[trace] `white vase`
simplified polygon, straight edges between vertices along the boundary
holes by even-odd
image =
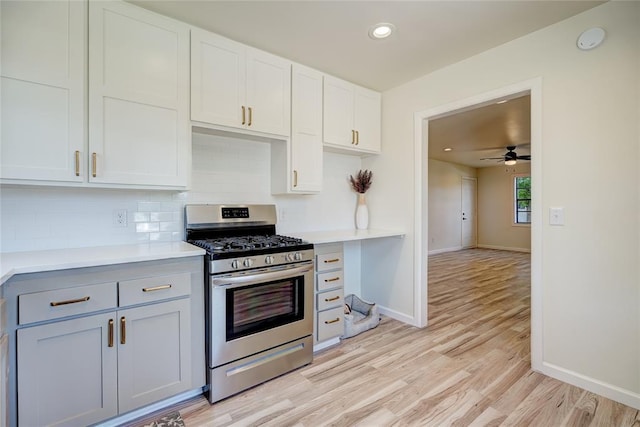
[[[368,227],[369,217],[368,208],[366,204],[365,194],[361,192],[358,196],[358,202],[356,210],[356,229],[367,229]]]

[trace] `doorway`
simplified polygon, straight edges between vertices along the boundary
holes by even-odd
[[[532,211],[531,234],[531,358],[532,368],[538,371],[542,369],[542,288],[541,284],[542,270],[541,260],[542,236],[542,224],[541,185],[535,185],[542,182],[541,149],[541,105],[542,83],[541,78],[537,78],[436,107],[414,114],[414,137],[415,171],[414,175],[415,195],[415,223],[416,249],[414,253],[414,294],[415,298],[414,315],[414,325],[421,327],[427,326],[428,321],[427,304],[428,287],[427,278],[427,255],[429,250],[428,179],[429,166],[427,156],[429,144],[429,121],[459,111],[463,111],[492,103],[497,99],[523,93],[529,93],[531,97],[531,174],[532,189],[531,193]]]

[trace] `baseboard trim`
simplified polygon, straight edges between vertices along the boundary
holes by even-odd
[[[440,249],[436,249],[434,250],[428,251],[428,255],[433,255],[443,253],[458,251],[463,249],[463,247],[461,246],[456,246],[458,247],[453,247]]]
[[[313,352],[315,353],[338,344],[341,342],[340,337],[335,337],[328,340],[314,345],[313,348]]]
[[[417,326],[418,324],[415,318],[405,314],[379,305],[379,313],[387,316],[394,319],[410,325]]]
[[[551,377],[613,400],[634,408],[640,410],[640,394],[618,387],[566,369],[544,361],[542,365],[541,373]]]
[[[144,407],[97,424],[95,425],[98,427],[115,427],[124,425],[132,421],[157,411],[164,410],[171,406],[189,399],[204,393],[204,387],[188,391]]]
[[[489,245],[482,245],[481,244],[477,245],[478,248],[487,249],[503,250],[508,251],[518,252],[531,253],[531,249],[529,248],[507,247],[503,246]]]

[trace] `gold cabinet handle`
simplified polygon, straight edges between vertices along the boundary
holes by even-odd
[[[340,260],[339,258],[336,258],[332,259],[324,260],[324,263],[332,263],[339,262]]]
[[[142,291],[145,292],[150,292],[167,289],[173,288],[171,284],[164,284],[166,285],[161,285],[153,287],[143,288]]]
[[[90,296],[86,296],[81,298],[54,302],[50,302],[50,306],[54,307],[59,306],[65,305],[72,304],[89,301],[90,300]]]
[[[120,318],[120,343],[122,344],[126,344],[126,320],[124,316]]]
[[[340,297],[338,296],[336,296],[332,298],[325,298],[325,302],[329,302],[338,300]]]
[[[355,144],[355,130],[352,130],[352,142],[350,143]]]
[[[113,347],[114,345],[114,321],[113,319],[109,319],[108,326],[108,347]]]
[[[357,131],[355,131],[356,139],[355,145],[359,145],[359,131],[355,130]]]
[[[242,108],[242,123],[240,124],[245,125],[246,121],[245,106],[240,107]]]
[[[248,107],[248,126],[251,126],[252,124],[252,107]]]
[[[80,153],[77,149],[75,152],[75,174],[76,176],[80,176]]]
[[[340,321],[340,318],[334,318],[336,319],[326,321],[323,323],[328,324],[332,324]]]
[[[296,187],[297,187],[298,183],[298,174],[297,170],[295,170],[293,171],[294,175],[294,182],[293,186]]]
[[[334,277],[336,278],[326,279],[323,281],[327,282],[332,282],[339,281],[340,279],[340,277]]]
[[[95,177],[97,176],[97,155],[94,151],[94,153],[92,153],[92,176]]]

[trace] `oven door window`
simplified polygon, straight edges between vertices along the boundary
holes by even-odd
[[[301,276],[293,278],[226,290],[226,337],[227,341],[270,329],[303,319],[304,315],[304,278]]]

